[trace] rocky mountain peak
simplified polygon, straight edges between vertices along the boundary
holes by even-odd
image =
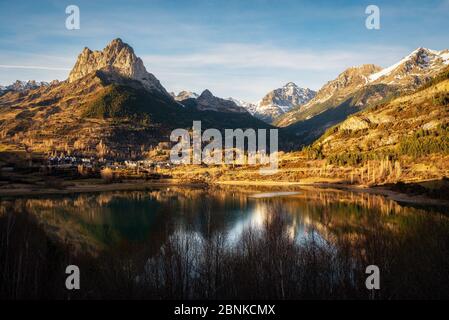
[[[288,88],[289,87],[297,87],[297,85],[293,82],[289,82],[285,84],[284,87]]]
[[[132,47],[125,43],[119,38],[113,40],[101,51],[93,51],[86,47],[82,51],[69,75],[68,82],[74,82],[96,71],[102,71],[108,74],[112,74],[133,80],[138,80],[147,90],[155,90],[168,94],[157,79],[150,73],[148,73],[141,59],[136,56]]]
[[[247,113],[246,109],[238,105],[234,102],[230,100],[220,98],[213,95],[212,92],[207,89],[206,88],[196,100],[197,104],[197,108],[204,111],[206,110],[222,112],[226,112]]]
[[[255,115],[264,121],[271,122],[275,118],[287,112],[296,106],[303,105],[312,99],[316,94],[316,92],[307,88],[300,88],[293,82],[289,82],[282,87],[271,91],[262,98],[256,109]]]
[[[214,96],[210,90],[206,89],[201,93],[201,94],[199,98],[214,98]]]
[[[426,81],[430,77],[436,74],[449,64],[449,50],[437,51],[421,47],[416,49],[398,62],[374,74],[369,77],[370,82],[391,84],[392,83],[407,87],[415,87],[420,85]]]
[[[199,96],[197,93],[189,91],[184,90],[182,91],[181,91],[177,94],[173,93],[175,92],[170,93],[173,98],[177,101],[182,101],[188,99],[195,99],[199,97]]]
[[[350,93],[366,85],[369,81],[369,77],[377,72],[381,71],[382,68],[373,64],[366,64],[358,66],[351,67],[347,69],[338,75],[336,79],[328,82],[319,90],[315,98],[309,103],[323,102],[334,96],[345,96]]]

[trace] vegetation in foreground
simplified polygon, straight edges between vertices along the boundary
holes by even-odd
[[[123,251],[104,252],[97,256],[71,254],[70,245],[57,243],[50,239],[27,212],[1,212],[0,220],[0,297],[6,299],[35,299],[39,298],[60,299],[105,299],[109,298],[178,299],[296,299],[437,299],[448,298],[449,290],[449,238],[447,217],[438,215],[424,215],[415,217],[413,221],[392,228],[380,223],[380,215],[376,212],[367,217],[369,227],[340,235],[332,241],[322,238],[312,229],[306,239],[299,242],[291,236],[286,222],[289,216],[274,208],[261,229],[248,228],[234,244],[230,245],[224,233],[211,233],[201,237],[186,233],[173,233],[156,253],[139,261],[123,255]],[[65,267],[69,264],[77,264],[83,272],[82,289],[76,293],[65,290]],[[381,289],[373,293],[365,288],[365,267],[372,264],[379,266],[381,273]]]

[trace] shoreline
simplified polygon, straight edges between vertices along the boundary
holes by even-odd
[[[62,195],[82,193],[95,192],[120,191],[139,191],[149,189],[154,187],[175,186],[198,187],[205,186],[205,184],[195,183],[181,183],[173,179],[168,179],[164,180],[156,180],[125,182],[120,182],[104,184],[99,183],[85,184],[73,186],[68,186],[62,189],[46,188],[44,187],[39,190],[35,189],[35,186],[25,186],[21,188],[14,188],[6,190],[4,189],[0,189],[0,201],[2,197],[17,197],[32,196],[55,195]]]
[[[432,198],[425,195],[419,195],[403,193],[381,186],[375,186],[371,187],[362,185],[352,185],[330,182],[292,182],[266,181],[262,183],[258,182],[244,181],[219,181],[214,184],[230,186],[255,186],[278,187],[287,187],[291,186],[319,188],[324,189],[328,188],[332,189],[377,195],[383,196],[387,199],[402,203],[421,205],[442,206],[449,207],[449,202],[448,200]]]
[[[44,187],[37,189],[35,185],[24,185],[16,188],[4,189],[0,189],[0,199],[10,197],[42,196],[59,195],[64,195],[93,192],[124,191],[140,191],[158,187],[168,187],[172,186],[185,187],[194,187],[198,188],[210,186],[226,187],[239,186],[263,187],[272,188],[303,187],[308,187],[324,189],[333,189],[360,193],[364,193],[384,196],[386,198],[401,203],[420,205],[442,206],[449,207],[449,200],[432,198],[425,195],[408,194],[395,191],[386,187],[378,186],[371,187],[360,185],[349,185],[336,182],[323,181],[319,181],[312,179],[307,179],[310,181],[298,181],[294,182],[288,181],[247,181],[243,180],[227,181],[216,181],[209,183],[181,181],[177,179],[162,179],[160,180],[138,180],[104,184],[100,183],[84,183],[76,185],[69,185],[59,189]]]

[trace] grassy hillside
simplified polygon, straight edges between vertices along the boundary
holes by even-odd
[[[179,115],[184,111],[182,107],[158,92],[150,92],[144,89],[137,89],[132,87],[112,84],[106,87],[96,99],[83,106],[84,111],[83,116],[89,118],[110,119],[131,118],[143,124],[158,123],[173,126],[185,125],[186,122],[184,118]]]
[[[356,165],[371,160],[388,158],[392,160],[408,157],[410,162],[419,162],[421,158],[437,154],[444,156],[449,155],[449,73],[446,69],[442,74],[411,94],[402,96],[385,103],[378,104],[349,118],[342,123],[330,129],[317,141],[305,150],[311,157],[320,158],[325,158],[331,163],[342,165]]]

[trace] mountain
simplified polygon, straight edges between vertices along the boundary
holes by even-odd
[[[191,99],[197,99],[197,108],[200,110],[212,110],[224,112],[238,112],[242,113],[246,111],[253,116],[267,123],[271,123],[276,117],[283,114],[295,106],[302,105],[307,102],[315,96],[316,92],[312,90],[300,88],[291,81],[281,88],[275,89],[264,96],[260,102],[256,103],[247,102],[230,97],[225,99],[215,97],[207,88],[199,97],[196,93],[188,91],[182,91],[177,95],[171,93],[175,100],[180,101]]]
[[[411,92],[428,81],[442,70],[448,63],[448,50],[440,51],[419,48],[392,66],[384,69],[374,65],[364,65],[347,69],[336,78],[323,86],[318,92],[315,98],[302,106],[294,108],[274,121],[275,125],[285,127],[300,140],[305,144],[313,142],[328,128],[344,120],[350,115],[360,111],[369,106],[407,92]]]
[[[281,88],[273,90],[268,93],[257,103],[252,103],[232,98],[228,98],[228,100],[233,101],[235,104],[244,108],[251,114],[257,118],[271,124],[273,120],[287,112],[296,106],[300,106],[311,100],[316,94],[316,92],[307,88],[306,89],[298,87],[295,83],[289,82]]]
[[[180,101],[192,98],[195,99],[199,97],[199,96],[197,93],[188,91],[181,91],[176,95],[174,92],[170,93],[173,98],[177,101]]]
[[[249,128],[258,129],[270,129],[274,127],[254,117],[244,108],[238,105],[234,102],[228,99],[224,99],[214,96],[207,88],[197,98],[193,97],[178,101],[183,107],[188,114],[184,116],[188,119],[201,120],[203,129],[207,127],[220,129],[221,130],[229,128],[240,128],[245,129]],[[281,148],[288,143],[282,144],[281,142]]]
[[[8,92],[0,96],[0,133],[2,146],[16,150],[32,150],[36,152],[47,153],[60,152],[85,156],[104,156],[116,159],[126,159],[139,157],[159,143],[168,141],[171,131],[176,128],[191,128],[194,120],[203,121],[203,128],[269,128],[272,127],[253,117],[242,108],[229,101],[214,97],[209,91],[205,91],[198,99],[193,99],[196,106],[185,108],[168,93],[156,77],[146,70],[141,59],[136,56],[133,49],[119,39],[115,39],[101,51],[92,51],[86,48],[81,52],[67,80],[19,92],[17,91]]]
[[[232,101],[216,97],[206,88],[196,100],[196,106],[198,110],[205,111],[207,110],[210,111],[224,112],[247,113],[249,114],[246,109],[237,105]]]
[[[439,73],[445,66],[449,64],[449,50],[437,51],[424,48],[418,48],[397,63],[391,66],[369,76],[369,83],[372,84],[380,83],[401,85],[405,87],[415,88],[420,85],[433,76]]]
[[[0,86],[0,94],[1,94],[12,91],[13,92],[23,92],[29,90],[35,89],[43,86],[47,86],[51,84],[46,82],[38,82],[34,80],[24,81],[16,80],[13,84],[5,86]],[[57,83],[57,81],[51,83],[52,84]]]
[[[350,95],[367,84],[370,75],[381,70],[381,68],[377,66],[368,64],[349,68],[338,75],[336,79],[328,82],[318,91],[314,98],[307,103],[301,106],[295,108],[275,120],[276,125],[284,127],[296,122],[309,118],[346,99]]]
[[[384,159],[388,156],[390,160],[400,158],[401,156],[417,158],[434,154],[449,154],[449,67],[446,67],[431,80],[412,92],[386,102],[367,109],[350,117],[338,125],[330,129],[318,140],[312,146],[310,150],[315,150],[332,162],[340,164],[354,164],[363,160]]]
[[[238,106],[244,108],[252,115],[257,117],[257,107],[258,105],[254,103],[248,102],[230,97],[226,99],[229,100],[233,102]]]
[[[245,107],[241,105],[239,101],[231,98],[225,99],[214,96],[210,90],[206,89],[199,95],[193,92],[187,91],[182,91],[177,94],[171,92],[171,95],[173,98],[184,106],[189,106],[187,107],[193,108],[198,111],[211,111],[229,113],[241,113],[245,114],[249,112]]]
[[[292,82],[289,82],[281,88],[276,89],[265,95],[257,105],[255,116],[268,122],[272,122],[276,118],[292,109],[294,107],[303,105],[315,97],[316,92],[307,88],[301,88]]]
[[[110,80],[117,81],[121,78],[135,80],[141,83],[145,89],[158,91],[163,94],[169,96],[167,92],[156,77],[147,71],[141,59],[135,55],[134,51],[129,45],[124,43],[119,37],[107,45],[103,51],[92,51],[86,47],[79,56],[75,65],[69,75],[68,82],[72,83],[80,79],[93,72],[100,70],[105,71],[104,75],[110,78]]]

